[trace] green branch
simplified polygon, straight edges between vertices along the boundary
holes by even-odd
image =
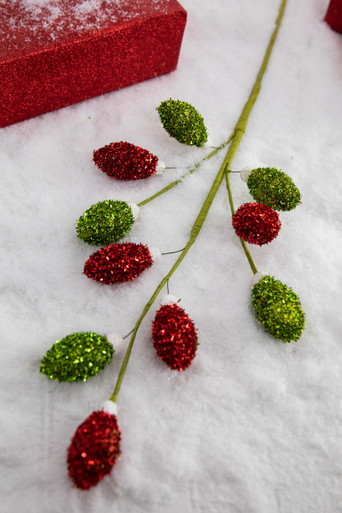
[[[177,269],[196,240],[206,218],[213,201],[225,175],[226,177],[228,190],[230,190],[229,177],[229,171],[231,164],[239,145],[245,131],[250,114],[260,91],[262,79],[265,73],[270,56],[279,30],[286,6],[287,0],[282,0],[279,10],[275,25],[276,25],[266,50],[264,58],[252,90],[237,122],[232,135],[229,139],[230,143],[227,153],[216,177],[191,229],[189,240],[178,258],[167,274],[161,281],[148,301],[136,323],[121,366],[116,384],[112,395],[110,399],[116,402],[126,370],[137,333],[142,322],[155,300],[165,285]],[[178,180],[149,199],[139,205],[144,204],[177,184]]]

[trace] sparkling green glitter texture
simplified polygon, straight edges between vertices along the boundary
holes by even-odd
[[[121,239],[130,229],[134,221],[132,210],[130,206],[125,202],[121,201],[106,200],[97,203],[86,210],[78,220],[76,229],[78,237],[83,241],[92,245],[105,245],[114,243]]]
[[[54,343],[52,347],[48,350],[41,363],[40,372],[57,381],[71,382],[78,381],[85,381],[90,377],[94,376],[100,372],[112,359],[114,351],[113,347],[108,341],[106,337],[90,332],[79,332],[70,334],[61,340]]]
[[[293,209],[300,203],[301,195],[298,189],[295,185],[290,177],[285,173],[275,168],[258,168],[253,170],[249,176],[248,175],[247,185],[252,196],[258,203],[264,204],[278,211],[288,211]]]
[[[207,139],[207,133],[203,118],[192,105],[183,101],[169,99],[163,102],[157,108],[159,116],[164,128],[168,134],[182,144],[198,146],[198,147],[203,146]]]
[[[300,337],[305,327],[305,317],[300,302],[299,297],[285,284],[271,276],[265,276],[252,288],[252,303],[254,307],[255,318],[264,326],[265,331],[272,335],[272,336],[285,342],[297,341]]]

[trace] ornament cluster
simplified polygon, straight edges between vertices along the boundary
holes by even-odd
[[[287,211],[292,210],[300,204],[301,195],[298,189],[289,176],[285,173],[275,168],[257,168],[241,174],[241,179],[246,180],[249,191],[255,202],[243,204],[238,208],[233,217],[232,221],[236,234],[248,243],[261,246],[269,243],[278,236],[281,226],[281,222],[277,211]]]
[[[77,219],[76,232],[79,239],[88,245],[99,246],[84,264],[83,272],[86,277],[105,285],[116,285],[133,281],[144,271],[152,266],[155,258],[148,246],[140,243],[121,241],[129,232],[139,213],[139,206],[120,200],[106,199],[91,206]],[[260,246],[270,243],[278,236],[281,225],[278,212],[292,210],[300,203],[301,195],[291,178],[282,171],[270,167],[254,169],[243,175],[254,202],[242,204],[233,215],[232,224],[237,236],[248,243]],[[75,485],[82,490],[87,490],[94,486],[108,474],[119,457],[121,435],[117,421],[115,404],[110,401],[109,409],[96,410],[77,428],[68,450],[67,461],[69,474]],[[115,351],[108,337],[90,332],[77,332],[66,336],[52,345],[42,360],[40,370],[50,379],[69,382],[84,381],[96,375],[110,363]],[[298,297],[289,287],[273,277],[268,275],[262,277],[252,289],[251,298],[255,318],[271,336],[284,342],[298,341],[305,326],[304,314]],[[157,357],[172,370],[183,371],[189,368],[195,358],[198,346],[198,334],[194,323],[177,300],[167,298],[156,313],[152,323],[151,338]],[[131,143],[121,141],[108,144],[93,152],[93,163],[110,178],[124,181],[146,179],[157,173],[158,158],[148,151]],[[168,134],[180,143],[202,147],[207,140],[207,131],[202,117],[193,106],[186,102],[170,99],[161,103],[157,109],[162,124]],[[129,346],[126,355],[131,356]]]

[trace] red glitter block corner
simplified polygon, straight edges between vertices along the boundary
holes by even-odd
[[[5,126],[97,96],[164,74],[176,69],[187,16],[186,12],[176,0],[18,0],[14,1],[0,0],[0,84],[0,128]]]
[[[332,29],[340,33],[342,33],[342,0],[330,0],[330,2],[326,13],[325,20]]]

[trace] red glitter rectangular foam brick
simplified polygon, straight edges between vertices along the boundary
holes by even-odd
[[[54,110],[170,72],[176,68],[186,21],[186,12],[176,0],[0,0],[0,128],[5,126]]]

